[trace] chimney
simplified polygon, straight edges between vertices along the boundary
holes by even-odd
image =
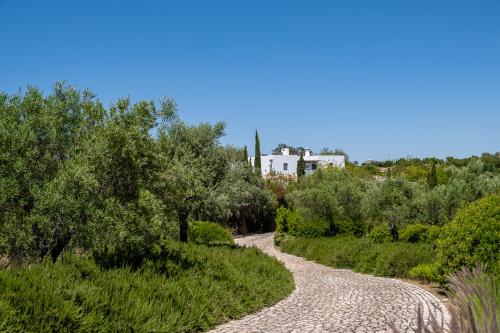
[[[305,148],[304,156],[307,157],[311,156],[311,152],[309,148]]]
[[[282,155],[289,155],[289,148],[285,147],[286,148],[282,148],[281,151]]]

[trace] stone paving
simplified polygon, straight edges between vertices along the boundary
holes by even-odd
[[[388,323],[393,323],[399,332],[414,332],[418,303],[423,309],[424,319],[432,312],[441,324],[449,321],[449,315],[444,305],[430,293],[416,286],[398,280],[355,273],[349,270],[335,269],[311,262],[299,257],[280,252],[273,246],[273,234],[262,234],[235,239],[238,244],[257,247],[282,261],[294,276],[296,289],[290,296],[276,304],[259,312],[217,327],[211,332],[218,333],[251,332],[295,332],[299,333],[312,332],[393,332]]]

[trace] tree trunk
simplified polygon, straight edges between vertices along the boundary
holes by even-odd
[[[394,242],[398,241],[399,237],[398,231],[396,227],[397,226],[391,225],[390,228],[390,232],[392,237],[392,241]]]

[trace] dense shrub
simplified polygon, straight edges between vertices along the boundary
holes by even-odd
[[[426,244],[412,244],[397,242],[399,243],[387,243],[380,247],[380,254],[378,255],[373,273],[382,276],[394,276],[407,277],[409,270],[416,266],[423,263],[431,263],[434,259],[434,252],[431,246]]]
[[[400,240],[405,242],[414,243],[421,242],[425,240],[427,240],[427,233],[430,227],[430,225],[418,224],[412,224],[408,225],[402,229],[399,235]]]
[[[276,233],[287,233],[292,236],[299,237],[319,237],[328,235],[330,226],[328,222],[321,218],[312,216],[311,218],[309,210],[301,208],[294,210],[280,207],[277,211],[275,222],[276,224]]]
[[[292,212],[288,209],[284,207],[279,207],[277,210],[275,219],[275,223],[276,229],[274,230],[278,233],[284,233],[288,232],[288,221],[289,217]]]
[[[329,238],[324,237],[315,239],[301,238],[287,238],[282,241],[281,247],[282,251],[296,255],[302,256],[307,259],[315,261],[328,266],[339,268],[350,268],[359,272],[387,276],[407,277],[410,270],[417,265],[425,263],[431,263],[434,256],[434,252],[431,245],[425,244],[410,244],[401,242],[378,244],[367,238],[358,238],[346,235]]]
[[[418,280],[429,283],[430,282],[439,282],[439,283],[443,282],[443,277],[440,275],[438,267],[435,263],[428,263],[424,264],[420,264],[410,269],[408,273],[408,277],[413,279]]]
[[[450,273],[459,269],[463,266],[472,267],[480,263],[484,263],[488,265],[488,269],[494,271],[499,261],[500,255],[500,195],[494,195],[482,199],[474,203],[459,211],[453,221],[443,227],[442,232],[442,236],[438,241],[438,263],[441,270],[445,273]]]
[[[189,240],[198,244],[210,245],[227,244],[234,244],[234,241],[230,231],[222,226],[215,223],[203,221],[192,221],[189,225]]]
[[[137,269],[126,268],[103,268],[87,257],[79,257],[67,254],[55,263],[47,262],[0,271],[0,331],[11,332],[155,332],[195,332],[204,331],[227,320],[239,317],[275,303],[293,290],[293,278],[281,263],[254,248],[207,247],[170,241],[164,243],[157,249],[158,253]]]
[[[373,242],[378,243],[390,242],[392,239],[390,231],[388,226],[386,225],[377,225],[372,228],[368,234],[368,238],[372,240]]]
[[[281,232],[275,232],[274,234],[273,241],[275,246],[280,246],[283,241],[287,236],[287,233]]]
[[[293,211],[289,216],[288,222],[289,232],[290,235],[298,237],[307,237],[311,238],[324,236],[329,234],[329,223],[323,219],[318,217],[306,218],[306,212]]]
[[[338,234],[345,234],[352,235],[360,237],[364,235],[366,230],[366,227],[365,222],[364,224],[362,220],[341,220],[336,222],[336,225]]]

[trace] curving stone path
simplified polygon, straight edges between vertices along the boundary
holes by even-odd
[[[299,257],[283,253],[273,247],[273,233],[240,238],[236,240],[238,244],[258,247],[267,253],[281,260],[294,276],[296,288],[292,294],[275,305],[243,318],[219,326],[212,331],[217,333],[250,332],[295,332],[299,333],[312,332],[393,332],[389,325],[390,322],[401,332],[413,332],[418,304],[422,306],[425,319],[432,312],[441,323],[448,323],[449,315],[444,305],[430,293],[416,286],[394,279],[377,277],[356,273],[349,270],[331,268],[311,262]]]

